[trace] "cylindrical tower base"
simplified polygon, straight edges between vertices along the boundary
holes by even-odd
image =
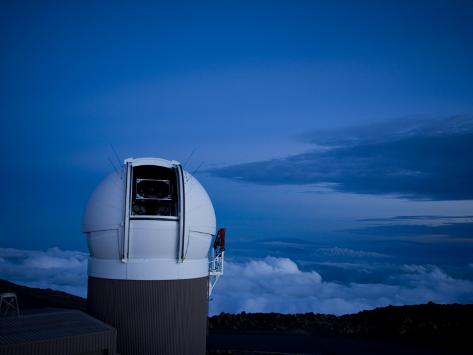
[[[143,354],[205,354],[206,350],[206,334],[208,307],[208,277],[192,279],[176,280],[124,280],[89,277],[88,282],[88,310],[91,315],[117,328],[117,350],[120,355]]]

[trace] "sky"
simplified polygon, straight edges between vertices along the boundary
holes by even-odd
[[[83,209],[93,188],[125,157],[155,156],[179,160],[203,183],[213,201],[219,226],[228,227],[227,272],[216,289],[210,312],[259,311],[349,313],[386,304],[473,302],[473,65],[473,5],[467,1],[373,1],[105,2],[17,1],[0,3],[0,152],[3,163],[0,178],[0,276],[25,284],[56,288],[84,295],[87,244],[81,230]]]

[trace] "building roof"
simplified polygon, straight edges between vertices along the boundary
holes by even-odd
[[[22,314],[18,318],[13,316],[0,319],[0,353],[6,349],[19,346],[24,346],[33,347],[37,344],[45,344],[50,343],[52,347],[57,347],[57,343],[75,343],[74,339],[80,339],[85,346],[87,342],[87,338],[93,339],[103,338],[104,344],[110,341],[116,341],[116,330],[112,327],[80,311],[76,310],[48,309]]]

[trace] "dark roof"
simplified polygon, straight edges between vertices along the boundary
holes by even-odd
[[[87,335],[115,331],[112,327],[80,311],[74,310],[45,310],[36,312],[29,312],[18,317],[13,316],[0,319],[0,347],[2,346],[30,342],[35,342],[74,336]]]

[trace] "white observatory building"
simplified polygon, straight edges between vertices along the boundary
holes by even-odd
[[[209,249],[212,237],[216,235],[216,217],[210,198],[200,183],[177,162],[156,158],[130,158],[125,161],[123,171],[110,174],[96,189],[91,196],[84,214],[83,230],[86,235],[90,254],[88,266],[88,310],[91,315],[117,328],[117,349],[119,354],[205,354],[208,305],[208,298],[216,280],[223,270],[223,256],[224,244],[219,244],[220,234],[214,244],[214,255],[209,262]]]

